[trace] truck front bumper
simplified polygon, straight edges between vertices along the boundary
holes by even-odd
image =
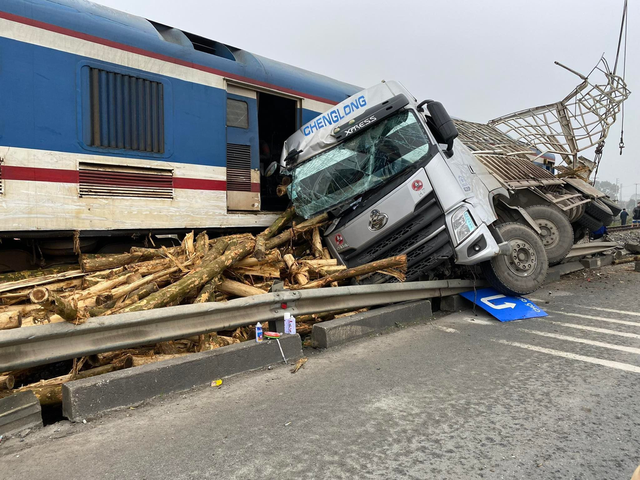
[[[479,226],[464,240],[455,249],[456,263],[460,265],[475,265],[491,259],[500,253],[500,247],[489,230],[489,229],[484,223]]]

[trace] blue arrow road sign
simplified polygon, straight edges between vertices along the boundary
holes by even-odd
[[[490,288],[480,289],[480,290],[461,293],[462,296],[479,306],[492,315],[501,322],[523,319],[548,316],[546,312],[524,297],[514,297],[506,296],[495,290]]]

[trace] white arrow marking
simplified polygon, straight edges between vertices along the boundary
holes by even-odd
[[[498,310],[509,308],[515,308],[516,304],[510,302],[506,302],[500,305],[496,305],[490,301],[494,300],[498,300],[496,299],[506,298],[505,295],[500,294],[494,296],[482,298],[481,302],[493,309]]]

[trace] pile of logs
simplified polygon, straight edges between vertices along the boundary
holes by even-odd
[[[155,248],[133,248],[126,254],[80,254],[78,265],[51,268],[44,270],[0,274],[0,331],[15,328],[35,328],[39,325],[60,322],[82,324],[90,318],[192,303],[215,302],[268,293],[275,281],[282,282],[284,288],[294,290],[337,286],[353,278],[379,272],[404,280],[406,256],[398,256],[351,268],[339,264],[322,244],[320,228],[329,221],[326,214],[298,223],[294,222],[295,212],[290,207],[271,226],[258,235],[240,234],[210,239],[206,232],[186,235],[180,246]],[[34,390],[44,404],[58,402],[62,383],[74,378],[80,378],[214,348],[254,338],[253,326],[246,326],[231,332],[216,332],[192,338],[78,359],[71,373],[20,387],[30,377],[24,372],[0,372],[0,398],[15,391],[27,389]],[[309,333],[314,323],[352,312],[334,312],[298,317],[298,328],[301,334]]]

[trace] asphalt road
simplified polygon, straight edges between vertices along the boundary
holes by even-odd
[[[135,409],[122,411],[85,424],[60,423],[0,445],[0,477],[4,479],[136,479],[267,478],[290,479],[316,478],[519,479],[629,479],[640,458],[640,275],[625,265],[587,274],[578,273],[533,295],[549,313],[549,317],[500,324],[481,313],[462,312],[324,352],[310,352],[306,366],[293,376],[284,366],[227,379],[221,388],[207,388],[161,399]]]

